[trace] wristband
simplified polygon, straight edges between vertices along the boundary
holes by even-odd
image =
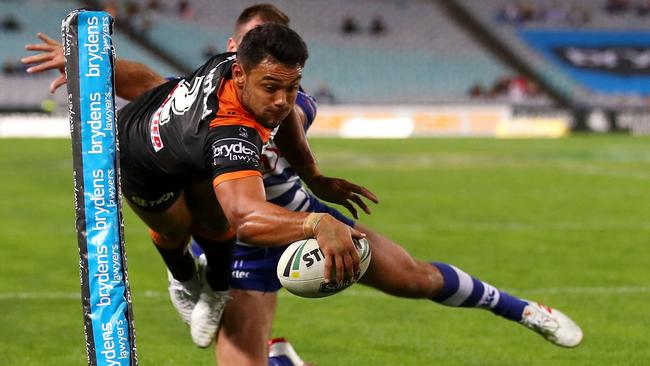
[[[316,229],[322,218],[327,214],[323,213],[310,213],[305,219],[302,226],[305,237],[314,237],[316,233]]]

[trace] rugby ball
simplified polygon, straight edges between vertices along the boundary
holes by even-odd
[[[369,243],[365,238],[359,240],[353,239],[360,258],[360,272],[354,280],[344,280],[339,284],[335,279],[326,284],[323,276],[325,265],[324,257],[316,239],[311,238],[294,242],[286,248],[277,265],[277,275],[283,287],[297,296],[313,298],[330,296],[343,290],[359,280],[368,268],[371,258]]]

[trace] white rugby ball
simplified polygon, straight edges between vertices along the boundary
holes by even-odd
[[[333,279],[327,284],[324,279],[325,260],[316,239],[311,238],[294,242],[286,248],[277,265],[277,275],[283,287],[297,296],[313,298],[330,296],[343,290],[359,280],[367,270],[371,259],[371,253],[368,241],[364,238],[359,240],[353,239],[360,258],[360,272],[355,280],[345,280],[340,283]]]

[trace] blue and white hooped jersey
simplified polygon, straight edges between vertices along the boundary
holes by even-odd
[[[279,150],[271,140],[267,143],[262,152],[262,160],[264,169],[263,178],[267,200],[272,203],[293,211],[307,211],[313,198],[309,193],[302,185],[299,177],[286,159],[282,157]],[[315,99],[306,93],[301,89],[298,93],[296,103],[305,113],[306,119],[304,129],[305,127],[305,134],[315,119],[317,107]]]

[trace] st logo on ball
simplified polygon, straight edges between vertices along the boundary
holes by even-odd
[[[324,280],[325,256],[319,247],[316,239],[311,238],[295,242],[287,247],[280,259],[277,268],[277,275],[283,287],[295,295],[312,298],[329,296],[339,292],[350,286],[361,278],[367,269],[371,259],[371,252],[367,239],[353,240],[360,258],[360,272],[354,280],[347,280],[340,282],[333,280],[328,283]]]

